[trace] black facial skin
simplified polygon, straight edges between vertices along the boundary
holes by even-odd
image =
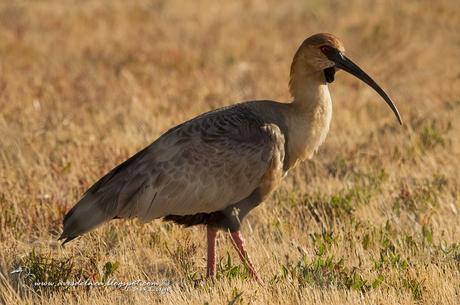
[[[335,73],[335,69],[334,67],[331,67],[324,69],[324,72],[325,78],[328,83],[332,83],[334,80]]]
[[[381,87],[368,75],[354,63],[348,58],[339,50],[330,46],[325,45],[320,47],[321,52],[331,61],[335,63],[335,65],[333,68],[341,69],[353,75],[364,82],[375,90],[384,100],[390,108],[391,108],[400,124],[402,124],[401,118],[399,112],[397,108],[391,99]],[[334,80],[334,74],[331,72],[326,71],[332,68],[329,68],[324,70],[326,81],[330,82]]]

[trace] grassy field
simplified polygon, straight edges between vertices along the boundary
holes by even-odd
[[[460,60],[460,1],[284,1],[156,1],[1,1],[0,12],[0,304],[144,304],[148,303],[177,304],[456,304],[460,303]],[[316,32],[332,32],[342,38],[349,55],[387,90],[400,109],[405,124],[401,128],[376,92],[341,71],[330,88],[334,103],[334,117],[328,138],[314,158],[295,169],[270,199],[251,213],[243,225],[250,253],[265,284],[260,285],[248,278],[248,271],[240,264],[227,236],[220,235],[218,276],[214,282],[205,279],[205,230],[201,227],[185,229],[158,221],[143,225],[136,221],[114,221],[62,247],[58,241],[63,215],[96,179],[174,125],[207,110],[249,99],[290,100],[287,88],[290,64],[295,51],[303,39]],[[87,281],[106,286],[39,287],[38,282]],[[114,287],[114,283],[133,283],[130,287]],[[154,286],[141,286],[137,280],[149,282]]]

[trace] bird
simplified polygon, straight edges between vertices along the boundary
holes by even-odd
[[[155,219],[172,222],[187,227],[202,225],[206,226],[207,238],[207,259],[206,276],[212,278],[216,277],[216,241],[220,231],[230,235],[231,241],[240,259],[254,279],[260,279],[246,249],[246,243],[241,231],[242,222],[249,212],[268,199],[290,170],[303,161],[312,158],[328,134],[332,116],[332,102],[328,85],[334,81],[336,72],[342,70],[353,75],[374,89],[391,109],[401,125],[402,121],[397,107],[384,90],[367,74],[345,55],[343,43],[334,34],[319,33],[306,38],[295,53],[290,70],[289,90],[293,101],[284,103],[268,100],[246,101],[206,112],[168,130],[152,143],[111,170],[91,186],[65,215],[63,221],[63,232],[59,238],[64,244],[110,220],[121,218],[137,218],[142,222],[149,222]]]

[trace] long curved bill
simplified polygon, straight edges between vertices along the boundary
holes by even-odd
[[[353,75],[367,84],[375,90],[385,101],[392,110],[397,118],[400,124],[402,124],[402,121],[399,112],[397,108],[391,99],[386,93],[373,79],[354,63],[341,52],[336,49],[331,48],[324,53],[328,58],[328,59],[334,62],[336,67],[341,69]]]

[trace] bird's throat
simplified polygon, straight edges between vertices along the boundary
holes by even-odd
[[[334,67],[330,67],[323,70],[325,78],[328,83],[332,83],[334,81],[335,73],[335,69]]]

